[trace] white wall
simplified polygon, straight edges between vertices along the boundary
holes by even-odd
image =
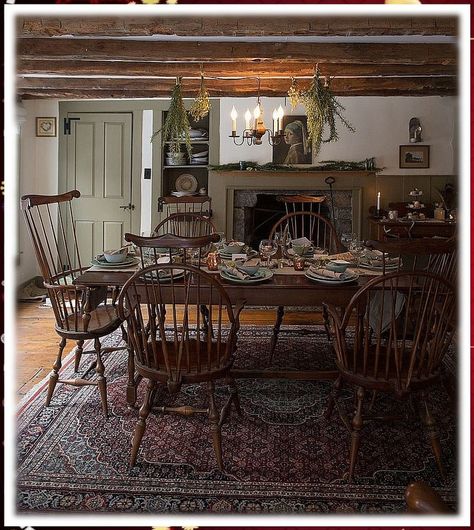
[[[315,163],[326,160],[359,161],[369,157],[376,157],[377,167],[384,167],[385,174],[413,174],[413,169],[399,169],[398,162],[399,145],[408,144],[408,125],[410,118],[415,116],[420,119],[423,129],[423,144],[430,145],[430,169],[416,169],[416,175],[431,174],[455,174],[457,166],[457,154],[455,150],[457,103],[457,97],[342,97],[338,99],[346,109],[344,115],[356,129],[356,133],[350,133],[341,123],[338,128],[339,140],[334,143],[323,144]],[[252,113],[257,98],[221,98],[221,125],[220,164],[234,163],[241,160],[263,163],[272,161],[272,149],[265,137],[261,146],[246,146],[236,147],[229,136],[231,127],[230,112],[234,104],[239,115],[237,122],[237,133],[241,133],[244,126],[244,113],[248,107]],[[262,98],[265,115],[265,125],[272,127],[272,112],[274,108],[285,104],[285,98]],[[305,115],[304,108],[299,106],[292,112],[289,104],[284,108],[286,114]]]
[[[19,164],[19,175],[18,200],[22,195],[35,193],[48,194],[58,194],[58,135],[54,137],[36,137],[35,125],[37,117],[54,117],[58,119],[59,111],[58,100],[25,100],[23,104],[24,121],[21,125],[18,156]],[[18,234],[18,252],[17,285],[39,274],[33,249],[24,221],[20,215]]]

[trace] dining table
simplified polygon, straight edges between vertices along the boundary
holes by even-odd
[[[316,282],[310,279],[305,275],[305,271],[296,271],[291,265],[272,269],[273,275],[267,280],[260,283],[230,282],[221,277],[219,271],[207,271],[211,274],[215,274],[224,286],[233,305],[245,300],[245,308],[254,307],[265,307],[294,306],[302,309],[315,308],[321,308],[324,303],[330,304],[343,310],[348,304],[355,293],[373,277],[383,274],[379,271],[375,271],[359,268],[351,268],[359,275],[355,281],[344,283],[329,282],[325,283]],[[290,368],[281,369],[265,366],[250,369],[240,368],[233,368],[232,373],[235,378],[261,378],[307,380],[335,380],[339,373],[336,369],[318,369],[313,367],[303,370],[298,370]],[[106,287],[115,286],[116,293],[139,267],[138,263],[135,267],[104,269],[94,265],[77,278],[75,283],[88,287]],[[127,400],[130,404],[135,399],[137,382],[129,372]],[[166,294],[166,284],[162,291]]]

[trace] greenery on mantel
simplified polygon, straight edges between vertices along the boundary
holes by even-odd
[[[293,171],[295,172],[302,171],[306,172],[311,171],[381,171],[383,168],[376,167],[375,158],[371,157],[359,162],[349,161],[323,161],[317,166],[297,166],[281,165],[272,163],[258,164],[254,162],[243,161],[238,163],[233,163],[211,166],[211,170],[228,171],[244,170],[251,171]]]

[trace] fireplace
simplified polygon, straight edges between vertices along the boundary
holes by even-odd
[[[285,204],[277,200],[278,196],[286,195],[309,194],[307,190],[293,189],[286,190],[234,190],[233,227],[233,237],[244,242],[256,249],[260,240],[268,236],[274,223],[286,213]],[[332,195],[326,190],[313,190],[310,195],[323,196],[327,198],[320,205],[320,210],[317,205],[313,205],[313,211],[319,213],[333,222],[339,234],[353,231],[352,214],[352,190],[334,191]],[[305,204],[307,210],[310,204]]]
[[[275,209],[276,195],[291,194],[324,195],[326,199],[323,204],[325,209],[321,212],[335,222],[338,233],[353,231],[362,237],[369,237],[362,232],[362,212],[368,212],[369,206],[375,203],[375,172],[355,171],[340,172],[320,171],[307,172],[251,171],[210,171],[208,187],[212,201],[213,221],[219,231],[224,231],[227,237],[246,241],[251,243],[259,237],[251,234],[255,231],[255,208],[265,214],[264,210],[268,209],[268,218],[273,216],[273,223],[284,209],[280,212]],[[335,179],[333,190],[333,202],[328,185],[324,181],[329,175]],[[271,227],[261,226],[262,234],[267,235]]]

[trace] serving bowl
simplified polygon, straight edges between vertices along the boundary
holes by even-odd
[[[224,243],[222,246],[222,252],[226,254],[236,254],[241,253],[245,245],[245,243],[244,242],[232,241],[233,242]]]
[[[110,250],[104,251],[103,254],[106,261],[110,263],[119,263],[124,262],[128,255],[128,249],[122,249],[118,251]]]
[[[341,273],[345,272],[350,264],[348,261],[342,260],[331,260],[326,264],[326,268],[331,271]]]

